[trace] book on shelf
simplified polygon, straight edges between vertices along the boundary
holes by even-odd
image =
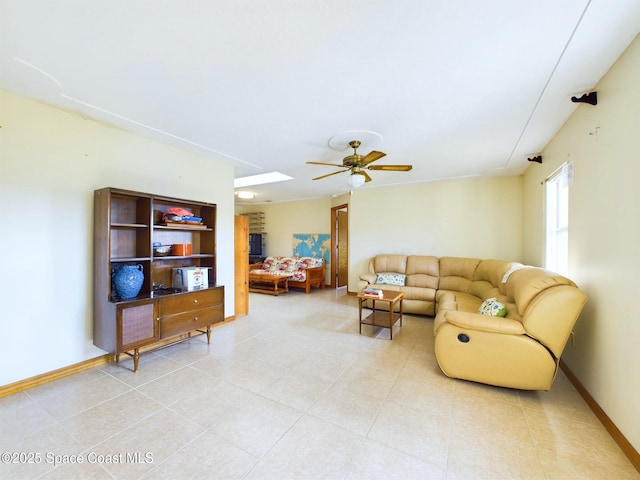
[[[382,290],[373,288],[365,288],[363,292],[363,295],[368,297],[379,298],[383,298],[383,295]]]

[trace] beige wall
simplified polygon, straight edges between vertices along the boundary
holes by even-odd
[[[0,202],[3,217],[0,239],[2,270],[0,281],[2,348],[0,386],[105,354],[92,345],[92,280],[93,190],[108,186],[218,203],[218,279],[226,287],[226,317],[233,314],[233,169],[230,165],[139,137],[101,123],[0,90]]]
[[[525,261],[542,264],[544,255],[543,224],[544,180],[565,161],[574,161],[575,181],[569,192],[569,276],[588,294],[588,302],[575,328],[575,346],[567,344],[563,359],[598,403],[636,449],[640,450],[640,296],[640,190],[637,185],[640,174],[640,39],[636,39],[594,90],[598,91],[598,106],[581,105],[542,152],[543,165],[531,165],[524,178],[525,206],[525,226],[524,245]]]
[[[350,234],[349,291],[356,291],[359,274],[366,271],[369,258],[380,253],[390,253],[491,258],[518,261],[522,261],[522,176],[481,179],[472,179],[378,189],[363,189],[353,192],[349,208]]]

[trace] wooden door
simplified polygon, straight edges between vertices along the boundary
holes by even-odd
[[[348,214],[346,209],[337,211],[337,287],[341,287],[348,284]]]
[[[235,217],[234,226],[234,259],[235,279],[234,283],[235,287],[235,317],[249,314],[249,296],[248,285],[249,263],[249,217],[240,215]]]

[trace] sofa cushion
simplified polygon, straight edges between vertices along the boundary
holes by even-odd
[[[406,255],[388,254],[382,254],[375,257],[373,261],[373,273],[399,273],[406,274],[407,257]]]
[[[473,294],[479,298],[484,299],[494,298],[500,295],[500,291],[498,287],[494,285],[490,282],[485,280],[473,280],[469,286],[469,293]]]
[[[280,260],[279,270],[291,273],[301,270],[300,269],[297,259],[290,257],[285,257]]]
[[[474,273],[473,281],[470,287],[469,292],[481,298],[485,299],[498,296],[499,294],[506,295],[506,284],[502,282],[507,271],[523,266],[516,262],[508,262],[500,260],[487,259],[480,262]]]
[[[440,260],[440,270],[439,289],[463,292],[468,292],[474,277],[475,270],[481,261],[481,259],[457,257],[442,257]]]
[[[470,312],[477,313],[478,310],[483,300],[471,294],[462,292],[456,292],[456,296],[457,310]]]
[[[371,288],[383,290],[394,291],[403,291],[405,287],[396,285],[383,284],[379,284],[375,283],[375,284],[370,285]]]
[[[484,301],[479,308],[478,313],[484,315],[500,317],[505,317],[507,310],[504,304],[500,302],[495,298],[489,298]]]
[[[303,269],[310,268],[322,266],[324,265],[324,259],[320,257],[301,257],[297,259],[297,269]]]
[[[268,271],[274,271],[278,269],[278,263],[276,258],[271,256],[265,258],[264,263],[263,261],[262,269]]]
[[[383,285],[388,285],[403,286],[405,285],[406,275],[397,273],[378,273],[376,280],[376,284]]]
[[[406,275],[407,273],[406,284],[407,286],[428,288],[433,289],[438,289],[439,271],[439,259],[434,256],[419,256],[415,255],[407,257]]]
[[[481,305],[483,300],[469,293],[449,290],[438,290],[436,293],[436,300],[439,305],[439,310],[445,308],[451,309],[453,304],[455,310],[466,311],[476,313]]]
[[[531,300],[545,290],[549,288],[561,285],[569,285],[577,288],[574,282],[565,277],[541,268],[529,267],[524,267],[513,272],[509,277],[507,281],[507,291],[509,296],[514,299],[519,314],[523,315]]]
[[[417,300],[433,302],[435,301],[435,296],[436,290],[430,288],[416,287],[406,286],[400,289],[405,292],[405,299]]]
[[[438,311],[434,319],[434,333],[437,333],[438,330],[446,321],[445,313],[449,311],[456,311],[472,313],[477,315],[478,310],[482,302],[482,300],[472,294],[457,291],[445,290],[438,290],[436,293],[437,302],[439,306]]]

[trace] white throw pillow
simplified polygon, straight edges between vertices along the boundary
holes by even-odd
[[[398,286],[405,286],[406,275],[402,274],[386,273],[382,273],[377,275],[376,284],[384,284]]]

